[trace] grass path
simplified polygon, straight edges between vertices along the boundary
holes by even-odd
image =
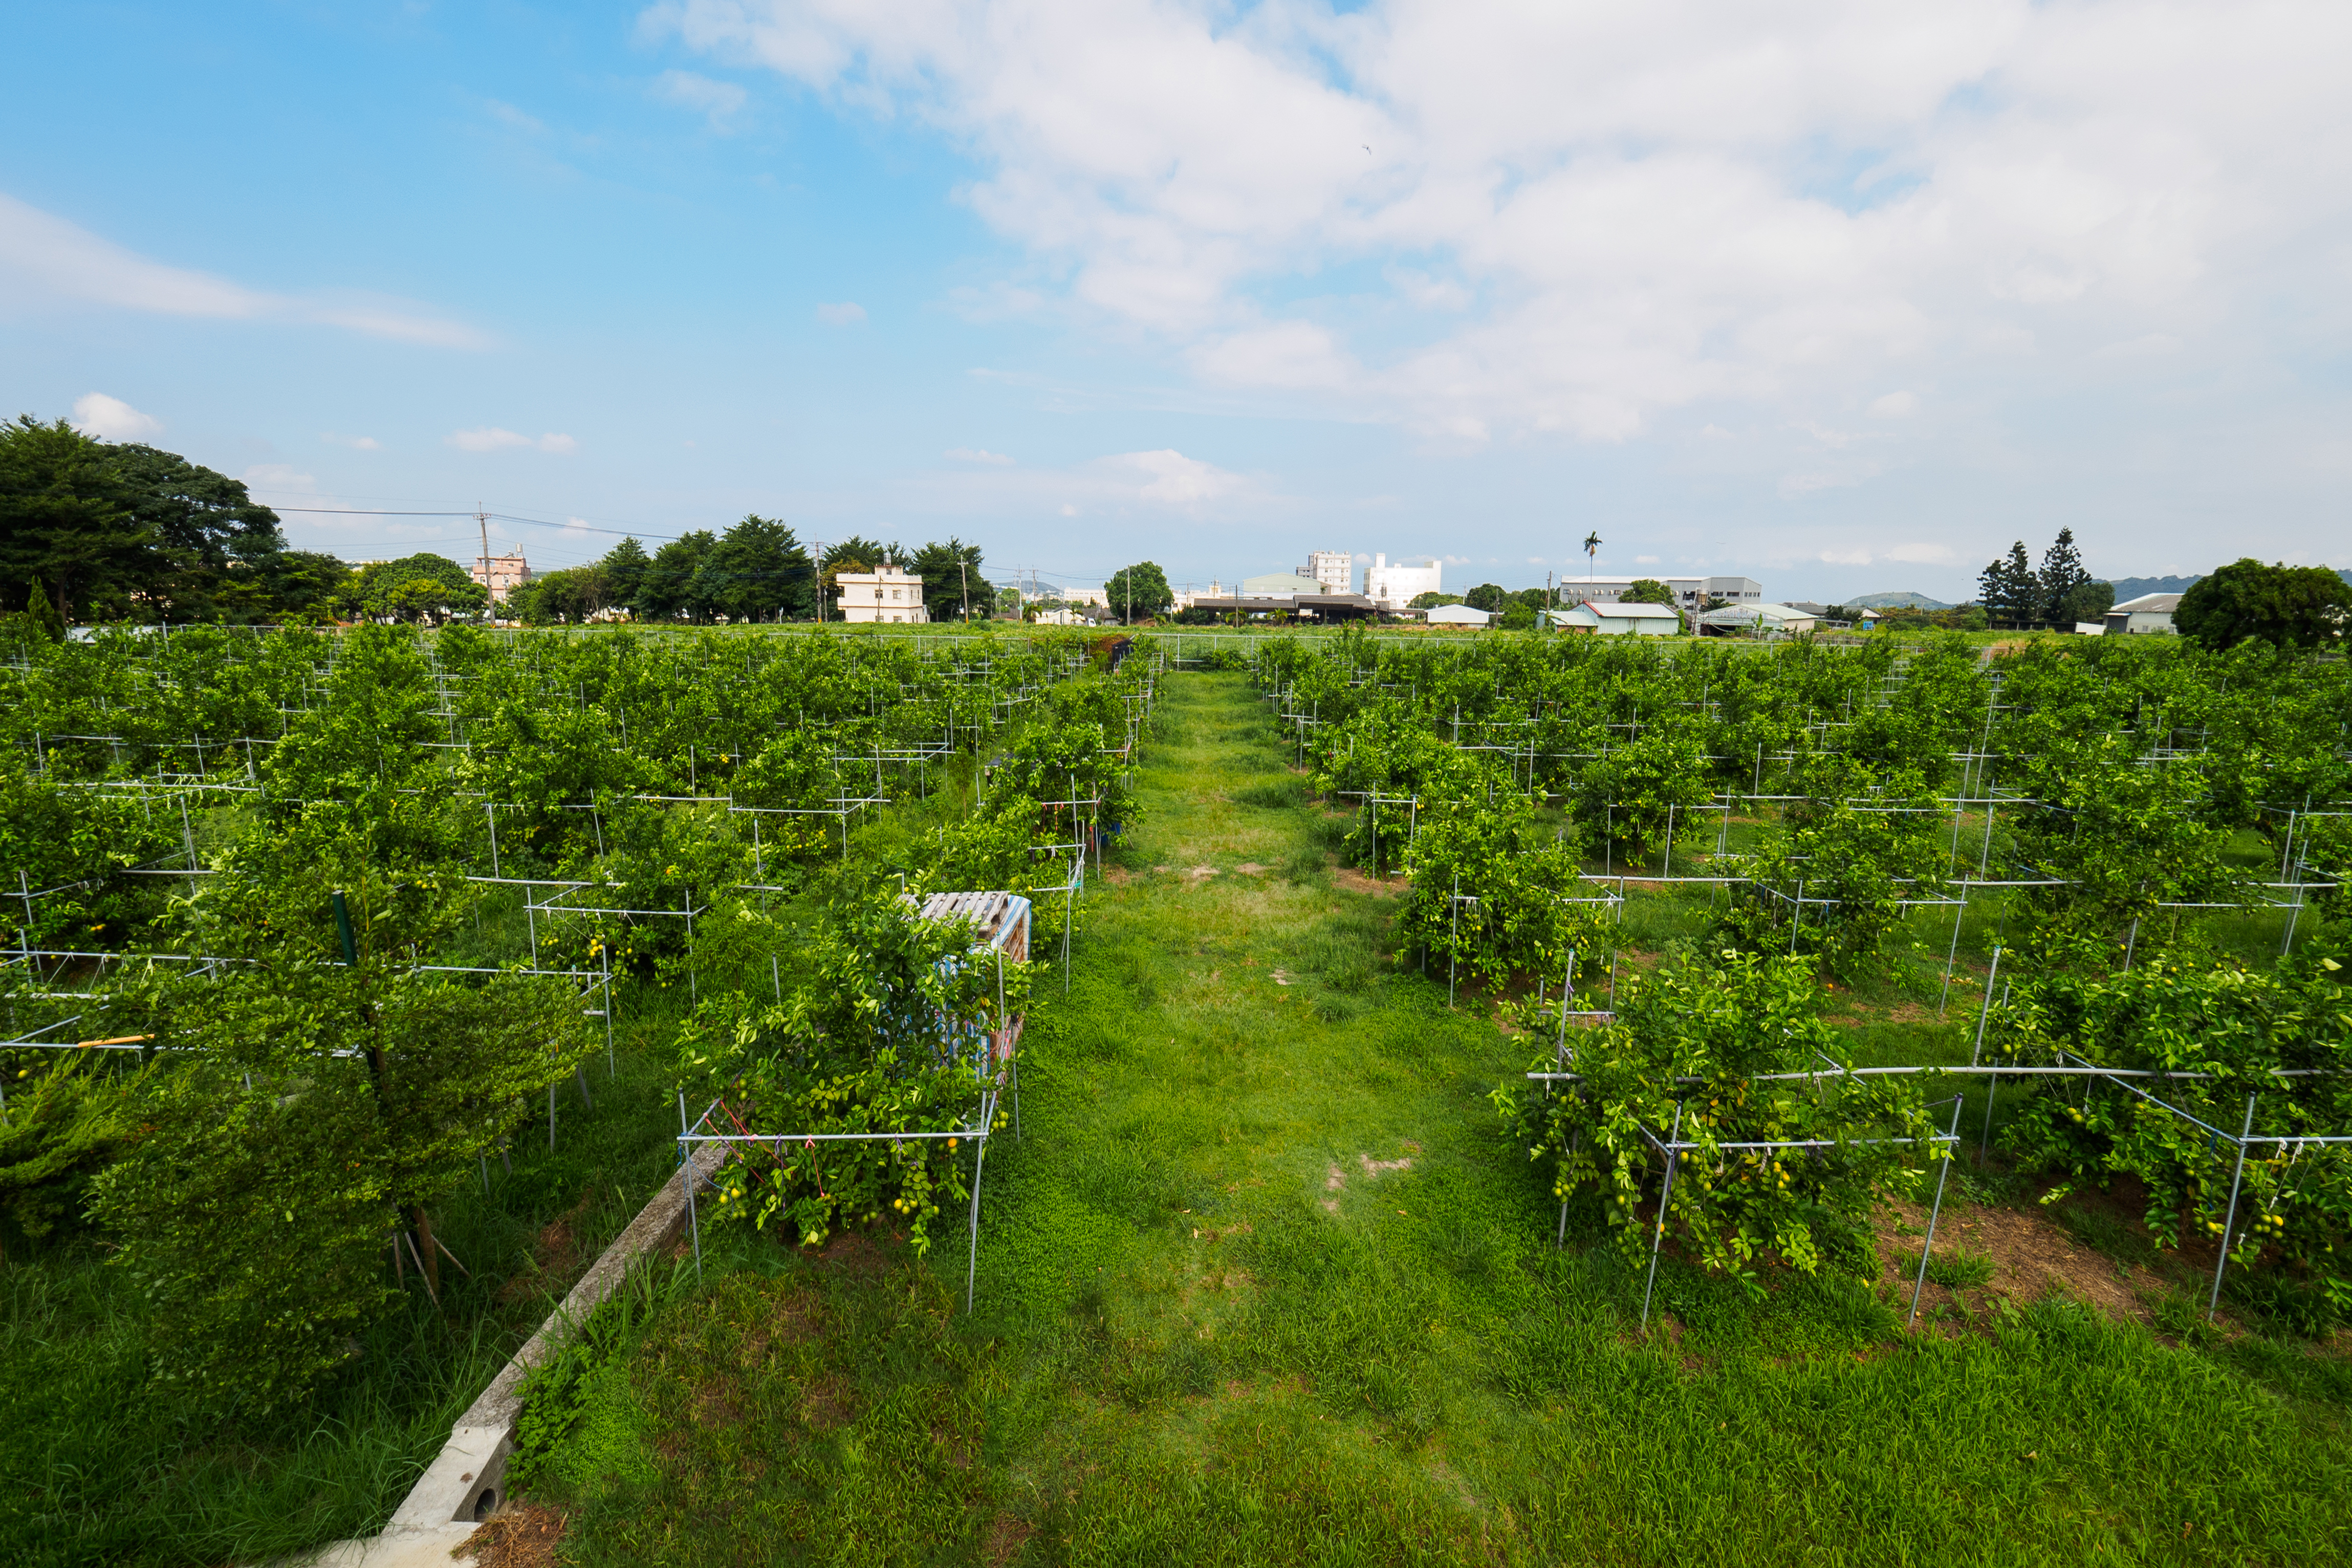
[[[1143,776],[1149,816],[1082,910],[1071,994],[1048,982],[1025,1041],[1023,1140],[991,1142],[976,1314],[961,1316],[961,1234],[923,1261],[875,1239],[849,1238],[813,1261],[746,1238],[715,1248],[710,1286],[677,1301],[591,1389],[588,1414],[539,1489],[576,1510],[569,1550],[580,1562],[1388,1563],[1423,1562],[2033,1563],[2342,1560],[2352,1546],[2341,1372],[2161,1349],[2149,1335],[2055,1303],[1960,1337],[1904,1337],[1891,1310],[1856,1279],[1791,1280],[1763,1301],[1675,1268],[1661,1281],[1673,1328],[1643,1343],[1626,1327],[1637,1282],[1588,1234],[1552,1248],[1553,1205],[1500,1137],[1485,1095],[1517,1066],[1517,1049],[1386,955],[1381,896],[1328,868],[1334,819],[1304,800],[1270,721],[1236,678],[1173,677]]]

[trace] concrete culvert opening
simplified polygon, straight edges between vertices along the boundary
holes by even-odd
[[[478,1522],[486,1519],[496,1508],[499,1501],[496,1488],[485,1488],[478,1495],[473,1510],[474,1520]]]

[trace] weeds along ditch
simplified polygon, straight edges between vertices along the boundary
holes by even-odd
[[[915,914],[929,891],[1016,888],[1043,906],[1074,901],[1080,858],[1106,824],[1136,822],[1129,779],[1157,667],[1129,640],[1049,634],[898,637],[618,631],[586,636],[367,626],[341,634],[196,627],[55,644],[22,618],[0,625],[0,720],[5,1008],[0,1063],[0,1237],[7,1298],[0,1369],[0,1552],[15,1562],[252,1561],[379,1526],[467,1405],[581,1270],[677,1167],[679,1104],[738,1084],[847,1125],[943,1074],[929,1016],[970,931]],[[942,1150],[826,1185],[818,1173],[768,1172],[765,1189],[805,1228],[819,1207],[864,1225],[886,1204],[919,1223],[956,1183],[960,1155]]]
[[[583,1338],[528,1447],[528,1496],[565,1514],[572,1562],[1841,1562],[2324,1561],[2341,1555],[2352,1514],[2342,1356],[2197,1310],[2163,1335],[2057,1295],[1969,1300],[1974,1244],[1940,1239],[1933,1256],[1956,1310],[1905,1331],[1920,1231],[1847,1223],[1835,1188],[1804,1210],[1821,1261],[1811,1273],[1770,1253],[1727,1267],[1677,1238],[1659,1263],[1650,1330],[1641,1328],[1647,1248],[1627,1258],[1601,1192],[1579,1192],[1561,1245],[1554,1179],[1490,1100],[1556,1037],[1518,1023],[1537,979],[1460,980],[1450,1007],[1442,949],[1424,972],[1400,870],[1375,881],[1343,856],[1361,808],[1303,795],[1293,731],[1244,674],[1170,677],[1135,775],[1141,826],[1108,850],[1069,984],[1035,986],[1024,1040],[1024,1135],[991,1143],[975,1310],[965,1311],[961,1258],[914,1253],[901,1224],[841,1228],[810,1249],[776,1226],[708,1235],[701,1287],[667,1265]],[[1834,1053],[1968,1052],[1977,994],[1933,1023],[1942,951],[1907,973],[1820,986],[1821,1036],[1793,1001],[1780,1016]],[[1616,993],[1630,1028],[1637,982],[1677,940],[1713,941],[1706,889],[1628,886]],[[1962,1160],[1944,1216],[1989,1215],[2006,1166]],[[1578,978],[1590,1007],[1607,999],[1606,963]]]

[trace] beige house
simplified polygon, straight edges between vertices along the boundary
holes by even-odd
[[[523,554],[519,552],[511,554],[488,557],[478,556],[468,569],[468,574],[476,583],[488,588],[493,602],[504,603],[512,588],[531,581],[533,574]]]
[[[903,566],[887,564],[870,573],[840,573],[835,578],[841,620],[851,623],[926,623],[929,617],[923,604],[923,586],[920,578],[908,574]]]

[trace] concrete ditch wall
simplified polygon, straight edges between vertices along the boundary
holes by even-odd
[[[380,1536],[335,1543],[307,1560],[315,1568],[448,1568],[450,1552],[471,1535],[480,1521],[506,1500],[505,1474],[521,1407],[520,1390],[528,1373],[551,1352],[570,1326],[581,1323],[618,1287],[634,1260],[672,1245],[687,1228],[687,1175],[691,1169],[702,1189],[728,1154],[726,1144],[709,1144],[698,1151],[691,1164],[674,1175],[586,1271],[561,1303],[455,1425],[448,1441],[417,1482]]]

